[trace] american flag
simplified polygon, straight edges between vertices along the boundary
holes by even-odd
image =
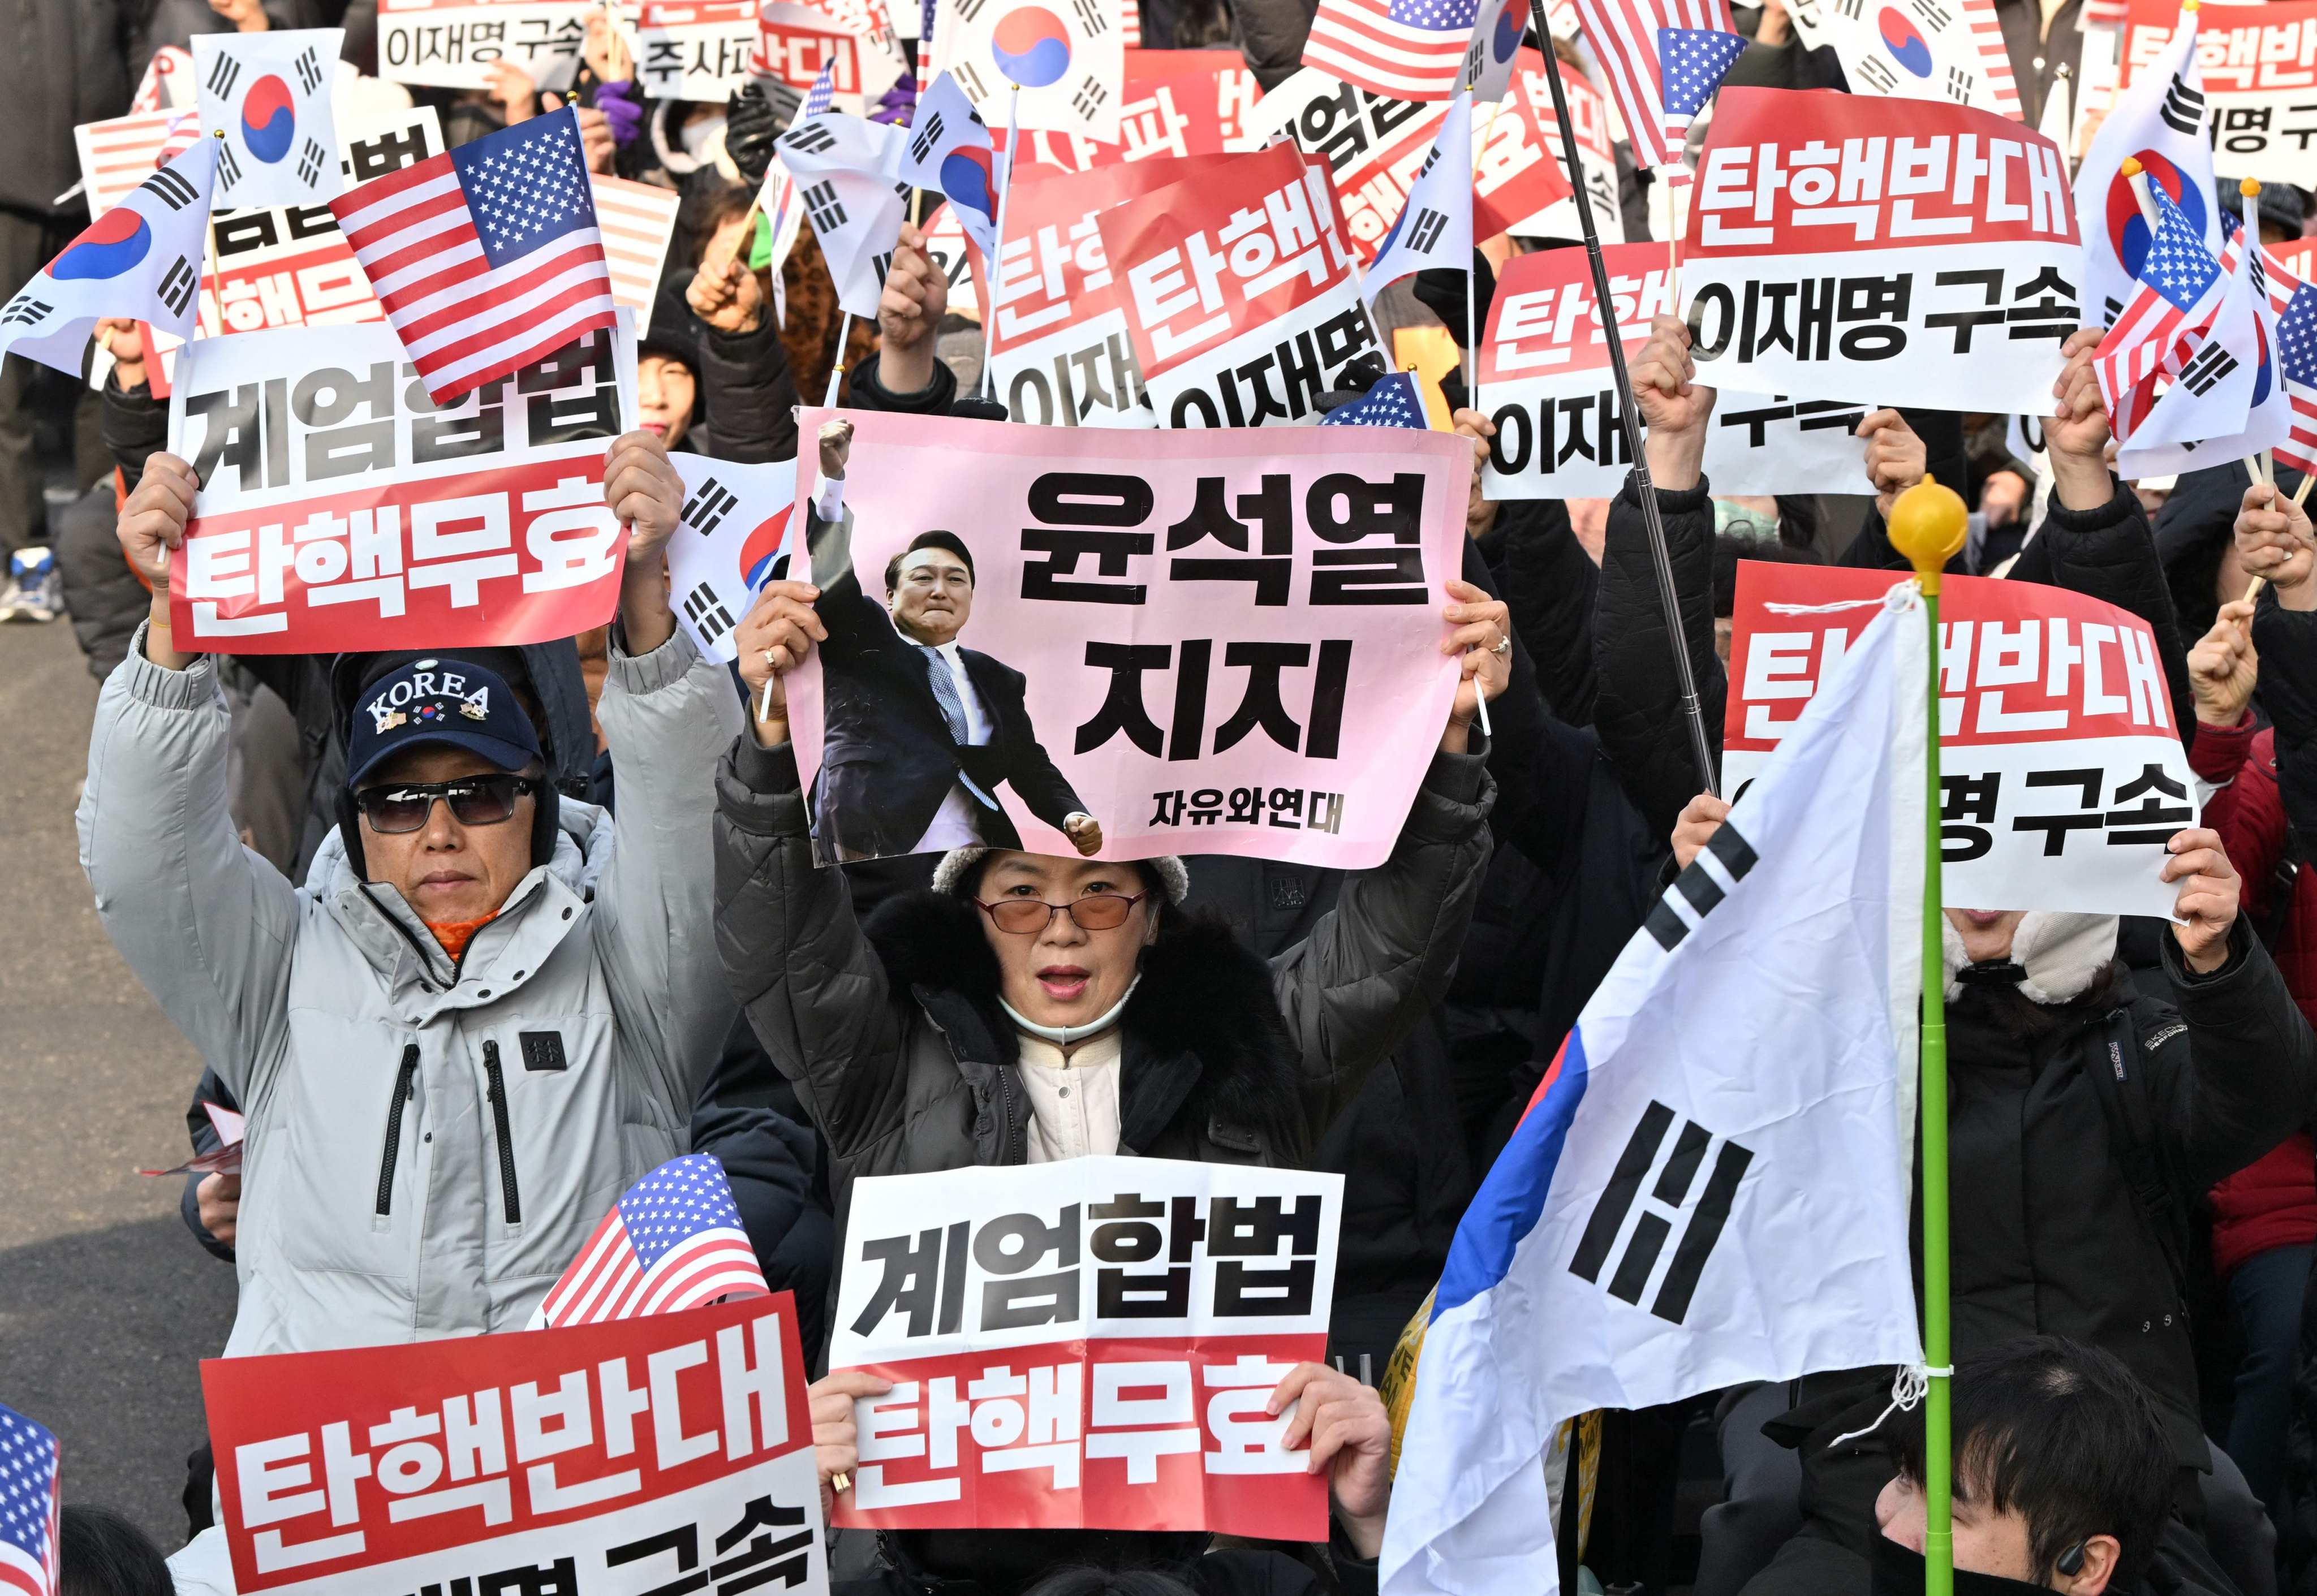
[[[118,117],[75,127],[74,131],[92,220],[115,206],[165,162],[181,153],[200,137],[198,111],[193,106]]]
[[[833,72],[835,62],[833,58],[824,64],[804,96],[799,120],[809,120],[825,113],[831,108],[834,94]]]
[[[1451,98],[1462,85],[1466,54],[1480,8],[1479,0],[1320,0],[1302,61],[1370,93],[1406,101],[1435,101]]]
[[[619,1199],[543,1301],[532,1327],[559,1327],[682,1311],[725,1297],[771,1295],[720,1164],[711,1155],[688,1154],[659,1165]]]
[[[675,191],[655,185],[591,174],[590,185],[615,302],[634,310],[638,336],[648,332],[650,311],[655,301],[681,198]]]
[[[27,1596],[54,1596],[58,1585],[58,1530],[59,1446],[54,1434],[46,1428],[0,1405],[0,1590],[23,1592]]]
[[[616,305],[574,108],[521,123],[351,190],[327,202],[432,398],[440,405],[537,361],[590,331],[616,324]]]
[[[1142,43],[1139,0],[1120,0],[1122,10],[1122,48],[1134,49],[1141,48]]]
[[[1668,116],[1660,86],[1664,81],[1659,53],[1660,29],[1737,34],[1729,0],[1576,0],[1582,28],[1600,58],[1637,164],[1659,168],[1679,161],[1679,138],[1668,137]]]
[[[2165,367],[2177,365],[2176,352],[2210,322],[2220,308],[2233,260],[2217,261],[2205,247],[2196,226],[2189,222],[2160,185],[2149,184],[2159,214],[2158,224],[2133,295],[2095,352],[2094,368],[2111,415],[2117,415],[2130,391]]]
[[[1320,425],[1367,425],[1427,430],[1429,425],[1414,375],[1403,372],[1387,375],[1376,382],[1362,398],[1328,412],[1320,420]]]
[[[1669,26],[1658,31],[1659,50],[1663,78],[1661,100],[1668,146],[1678,146],[1691,123],[1749,42],[1737,33]]]
[[[2290,441],[2272,448],[2273,459],[2306,473],[2317,473],[2317,286],[2304,281],[2272,254],[2264,250],[2272,304],[2277,308],[2277,340],[2279,369],[2294,411]]]

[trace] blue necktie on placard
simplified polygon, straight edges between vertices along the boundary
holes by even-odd
[[[953,670],[946,658],[936,647],[914,644],[926,657],[929,683],[955,744],[961,746],[970,745],[970,727]],[[960,780],[975,798],[993,809],[999,807],[970,776],[960,771]]]

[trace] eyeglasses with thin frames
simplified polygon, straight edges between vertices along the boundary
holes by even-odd
[[[1108,893],[1092,894],[1067,904],[1050,903],[1041,899],[1009,897],[994,904],[977,899],[973,900],[999,931],[1011,934],[1035,935],[1046,930],[1056,914],[1067,914],[1078,928],[1085,931],[1108,931],[1123,925],[1132,906],[1152,895],[1149,890],[1131,896]]]

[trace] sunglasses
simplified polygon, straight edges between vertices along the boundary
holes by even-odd
[[[477,826],[503,823],[512,816],[519,794],[538,792],[543,783],[537,778],[492,772],[432,783],[393,784],[362,789],[355,798],[369,828],[380,834],[406,834],[420,830],[426,824],[436,798],[447,802],[453,818],[461,825]]]
[[[989,917],[997,930],[1013,934],[1037,934],[1048,928],[1055,914],[1066,914],[1081,931],[1106,931],[1123,926],[1132,906],[1152,895],[1147,890],[1132,896],[1105,893],[1089,895],[1069,904],[1054,904],[1033,898],[1008,897],[995,904],[973,900]]]

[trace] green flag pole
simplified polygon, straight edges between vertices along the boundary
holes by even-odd
[[[1960,496],[1928,477],[1896,498],[1887,525],[1890,542],[1914,566],[1924,598],[1928,643],[1927,715],[1925,851],[1923,878],[1920,1074],[1923,1319],[1926,1362],[1930,1371],[1925,1400],[1927,1531],[1925,1596],[1953,1596],[1953,1564],[1948,1151],[1941,850],[1939,595],[1943,566],[1964,545],[1968,513]]]

